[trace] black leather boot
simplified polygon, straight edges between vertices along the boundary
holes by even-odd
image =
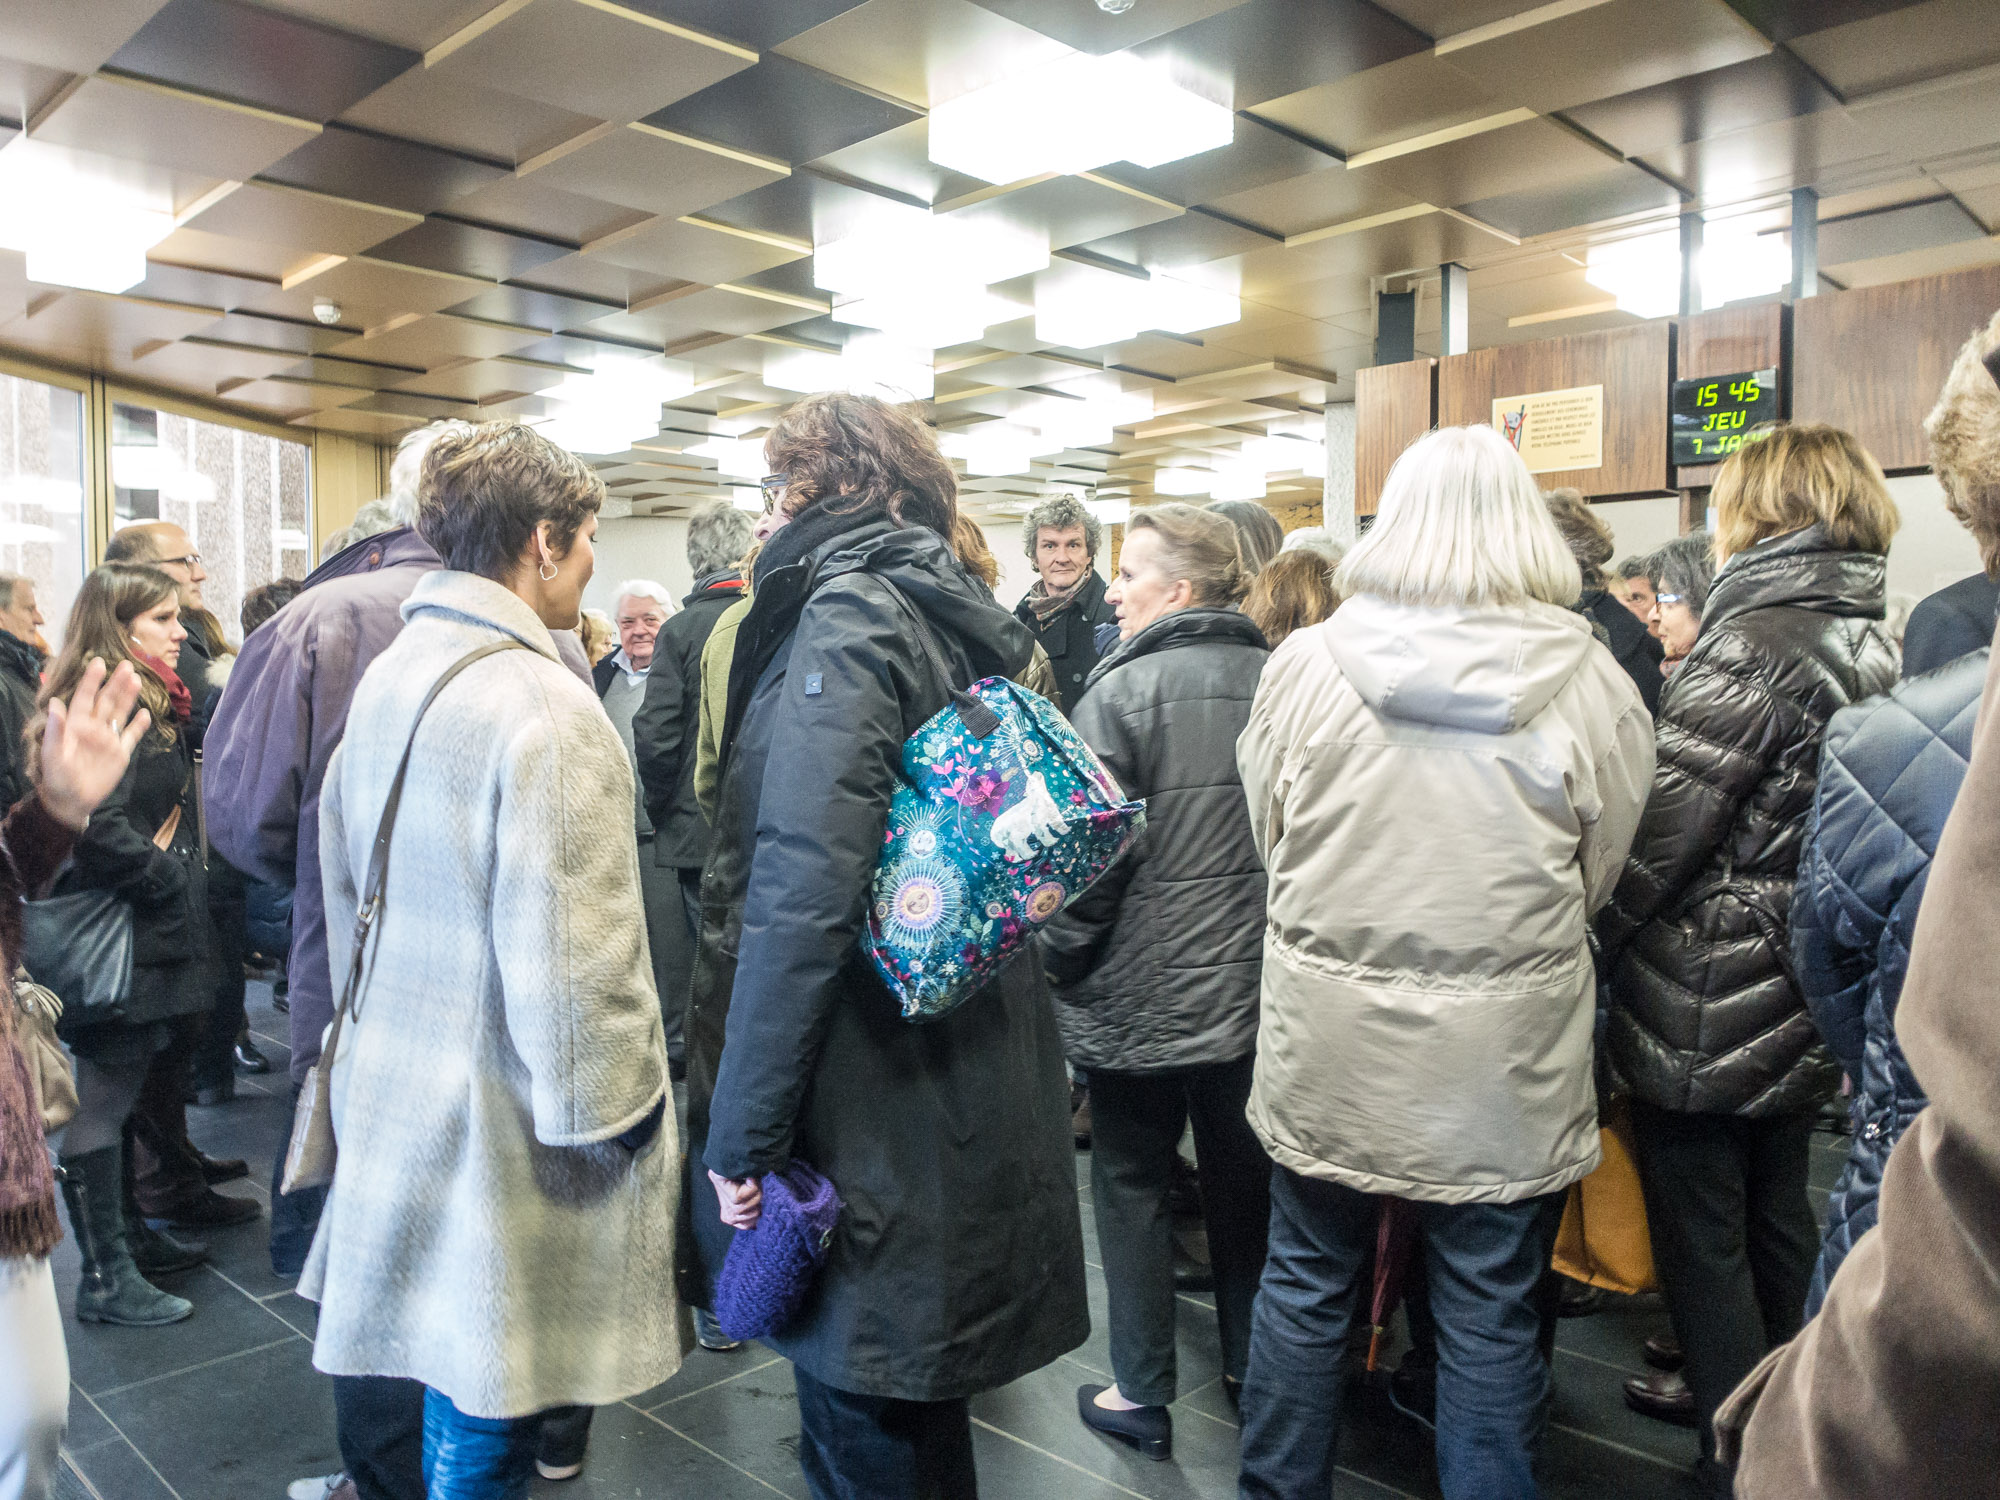
[[[193,1303],[155,1288],[143,1278],[132,1256],[126,1236],[121,1201],[121,1148],[115,1144],[94,1152],[61,1158],[64,1171],[63,1194],[83,1261],[76,1306],[78,1320],[138,1327],[158,1326],[180,1321],[193,1314]]]

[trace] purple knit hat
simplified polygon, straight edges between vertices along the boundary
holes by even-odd
[[[830,1180],[807,1165],[795,1161],[781,1171],[765,1174],[761,1180],[762,1204],[757,1228],[735,1233],[716,1284],[715,1315],[724,1333],[736,1340],[756,1339],[781,1331],[797,1311],[825,1258],[842,1206]]]

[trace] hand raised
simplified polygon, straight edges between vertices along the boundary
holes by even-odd
[[[68,702],[50,700],[41,747],[39,789],[43,803],[60,822],[80,831],[96,807],[116,788],[125,773],[132,753],[152,723],[148,709],[134,710],[141,687],[131,663],[121,663],[108,679],[102,659],[91,661]]]

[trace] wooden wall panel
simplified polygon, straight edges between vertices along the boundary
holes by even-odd
[[[330,534],[351,524],[360,506],[386,493],[390,451],[364,439],[323,431],[313,432],[312,501],[314,556],[318,559],[320,546]]]
[[[1436,425],[1436,360],[1425,358],[1393,365],[1366,367],[1356,371],[1356,427],[1355,514],[1369,516],[1376,512],[1382,487],[1394,462],[1409,444]]]
[[[1490,424],[1494,398],[1602,384],[1604,417],[1602,464],[1598,469],[1549,472],[1535,476],[1544,489],[1573,485],[1589,497],[1662,493],[1669,489],[1668,450],[1669,321],[1657,320],[1622,329],[1474,351],[1439,361],[1437,388],[1438,426]]]
[[[1785,309],[1774,303],[1742,308],[1723,308],[1677,320],[1677,343],[1672,380],[1694,379],[1776,367],[1782,365]],[[1675,485],[1683,489],[1709,486],[1717,465],[1679,466],[1675,472]],[[1780,369],[1781,409],[1790,372]]]
[[[1889,471],[1926,469],[1931,459],[1922,426],[1959,347],[2000,308],[2000,266],[1985,266],[1953,273],[1814,297],[1794,305],[1792,413],[1795,420],[1826,422],[1849,430]]]

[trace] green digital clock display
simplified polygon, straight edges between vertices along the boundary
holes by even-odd
[[[1673,383],[1670,406],[1672,463],[1678,466],[1716,463],[1762,434],[1755,429],[1779,419],[1775,368]]]

